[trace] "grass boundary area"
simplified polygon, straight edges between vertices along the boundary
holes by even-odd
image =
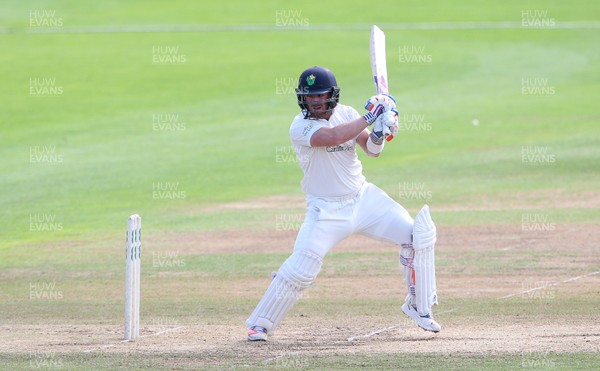
[[[584,370],[596,369],[600,363],[600,353],[578,353],[524,352],[517,354],[499,354],[493,355],[479,354],[475,349],[472,354],[441,354],[437,353],[425,354],[398,353],[394,354],[382,353],[360,354],[351,355],[309,356],[294,351],[280,352],[271,358],[261,360],[250,356],[240,357],[236,354],[190,353],[178,353],[172,352],[156,354],[126,353],[58,353],[48,352],[16,353],[0,353],[5,367],[15,370],[28,369],[59,369],[82,370],[92,369],[134,370],[151,368],[157,370],[190,369],[230,369],[256,367],[266,370],[274,370],[291,368],[311,370],[324,369],[334,370],[403,369],[423,370],[432,368],[448,370],[504,370],[527,369]]]

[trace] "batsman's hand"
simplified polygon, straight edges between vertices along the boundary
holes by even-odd
[[[392,140],[394,136],[398,133],[399,128],[398,117],[398,113],[395,108],[389,111],[386,111],[383,113],[376,119],[371,136],[374,143],[380,143],[384,138],[388,141]]]
[[[367,102],[365,108],[368,112],[363,116],[369,124],[373,124],[380,115],[384,112],[388,111],[395,110],[396,106],[395,100],[392,96],[383,94],[379,94],[370,98]]]

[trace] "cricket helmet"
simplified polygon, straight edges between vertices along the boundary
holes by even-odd
[[[319,66],[314,66],[304,71],[300,76],[296,90],[298,103],[300,107],[304,112],[308,113],[308,108],[305,102],[305,96],[329,93],[332,95],[325,101],[329,103],[329,110],[332,110],[336,106],[339,101],[339,93],[340,89],[337,85],[336,79],[333,73],[327,68]]]

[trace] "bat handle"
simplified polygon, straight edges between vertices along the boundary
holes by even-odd
[[[388,142],[392,140],[394,137],[393,135],[389,135],[386,139],[387,142],[388,140]]]

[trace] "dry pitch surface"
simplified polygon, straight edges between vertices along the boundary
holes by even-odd
[[[127,367],[126,359],[136,359],[140,367],[173,368],[234,367],[239,366],[321,368],[323,358],[348,362],[342,368],[369,366],[376,368],[390,367],[381,359],[421,354],[431,354],[443,357],[511,357],[523,368],[569,368],[564,355],[600,352],[600,273],[592,268],[598,266],[597,232],[600,225],[555,223],[544,230],[523,230],[523,225],[497,224],[461,226],[439,226],[438,284],[441,301],[434,313],[444,329],[437,335],[420,330],[399,309],[405,290],[398,270],[374,273],[367,267],[374,261],[396,255],[395,247],[359,236],[353,236],[335,248],[333,253],[370,253],[356,258],[366,265],[363,274],[346,274],[343,266],[326,261],[322,272],[314,287],[307,291],[269,342],[251,343],[245,340],[244,321],[249,302],[256,302],[268,284],[268,277],[246,279],[222,277],[202,277],[202,272],[179,271],[160,274],[164,300],[174,300],[188,289],[195,295],[229,302],[231,316],[200,310],[183,320],[169,320],[169,312],[163,315],[164,321],[149,321],[142,317],[141,338],[134,342],[122,342],[122,326],[118,322],[102,325],[69,319],[67,313],[59,320],[35,324],[5,324],[0,327],[0,352],[19,364],[36,368],[84,366],[90,362],[100,368]],[[253,253],[289,253],[295,231],[275,231],[271,229],[253,232],[230,230],[192,233],[179,237],[179,253],[183,256],[212,253],[238,254]],[[233,209],[295,210],[302,214],[302,200],[269,199],[227,205]],[[175,236],[153,236],[154,247],[170,243]],[[198,241],[211,248],[198,251]],[[372,358],[372,363],[360,363]]]

